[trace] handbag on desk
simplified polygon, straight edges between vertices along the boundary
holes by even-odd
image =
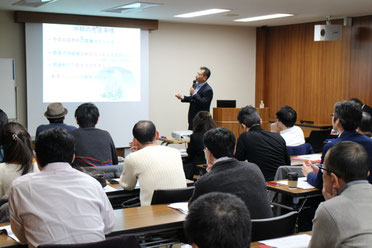
[[[101,187],[105,187],[106,185],[106,180],[104,176],[104,172],[103,171],[99,171],[94,168],[90,167],[82,167],[78,166],[74,168],[82,172],[91,176],[97,180],[103,186]]]

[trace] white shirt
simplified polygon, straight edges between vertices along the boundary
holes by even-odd
[[[187,187],[181,156],[177,149],[165,146],[155,145],[157,146],[148,146],[138,151],[131,153],[125,158],[123,171],[120,180],[120,185],[125,189],[131,190],[135,187],[138,179],[140,187],[140,196],[141,206],[146,206],[151,204],[152,196],[155,189],[170,189],[183,188]]]
[[[22,176],[22,170],[20,170],[21,166],[20,164],[6,163],[5,162],[0,164],[0,198],[4,196],[9,194],[9,192],[12,181],[18,177]],[[30,172],[38,172],[39,170],[36,162],[34,163],[33,164],[33,168]]]
[[[105,239],[105,235],[111,232],[114,226],[115,220],[115,216],[111,205],[99,182],[92,177],[74,169],[67,163],[50,163],[39,172],[25,175],[14,180],[11,187],[9,197],[9,208],[11,227],[14,233],[22,243],[28,242],[29,247],[36,247],[42,244],[68,244],[101,241]]]
[[[301,128],[297,126],[293,126],[293,127],[280,131],[280,135],[282,136],[286,143],[286,146],[296,146],[304,144],[305,142],[304,134]]]

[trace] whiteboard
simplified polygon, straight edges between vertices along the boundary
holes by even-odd
[[[7,115],[9,119],[16,119],[16,92],[14,64],[14,59],[0,58],[0,107]]]

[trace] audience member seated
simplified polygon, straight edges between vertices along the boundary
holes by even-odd
[[[358,132],[367,136],[368,137],[372,137],[372,133],[371,135],[372,129],[372,118],[370,114],[366,112],[363,111],[361,121],[359,127],[357,129]]]
[[[203,136],[205,132],[211,129],[216,127],[215,123],[212,118],[210,113],[206,111],[201,111],[197,113],[193,120],[193,132],[190,138],[190,143],[188,144],[187,151],[188,156],[183,162],[185,174],[187,179],[193,179],[194,173],[195,175],[196,165],[201,164],[205,164],[206,162],[204,153]]]
[[[271,131],[274,132],[280,132],[280,134],[284,139],[286,143],[286,146],[297,146],[301,145],[305,143],[304,133],[300,127],[293,125],[296,123],[297,119],[297,114],[295,110],[291,107],[286,105],[281,107],[279,111],[276,113],[276,117],[277,121],[271,124]]]
[[[323,163],[325,155],[330,148],[337,143],[343,141],[352,141],[362,145],[367,151],[372,163],[372,139],[356,131],[360,123],[362,116],[362,110],[358,105],[351,101],[343,101],[341,102],[337,102],[334,107],[334,113],[331,114],[332,120],[332,125],[334,130],[339,134],[338,138],[330,140],[331,141],[324,145],[322,152],[321,163]],[[311,163],[307,164],[304,163],[302,167],[303,174],[307,177],[307,182],[317,188],[322,189],[323,184],[322,173],[317,166],[312,165]],[[368,180],[372,184],[372,175],[369,175]],[[371,164],[370,171],[372,168]]]
[[[290,159],[288,155],[285,141],[279,134],[263,130],[261,126],[262,121],[257,110],[251,106],[246,106],[239,111],[238,120],[244,131],[238,138],[235,157],[240,161],[248,160],[249,162],[257,164],[264,176],[266,181],[273,181],[277,168],[282,165],[290,165]]]
[[[41,132],[45,130],[51,129],[56,127],[60,127],[64,128],[68,131],[72,131],[76,129],[76,127],[68,125],[67,125],[63,123],[66,115],[67,115],[68,111],[61,103],[52,103],[48,105],[47,110],[44,114],[44,116],[48,119],[49,123],[49,124],[45,125],[41,125],[37,128],[36,133],[36,139],[40,133]]]
[[[272,217],[272,213],[266,190],[266,185],[264,177],[262,173],[256,164],[236,160],[233,156],[235,145],[235,136],[231,131],[223,127],[219,127],[206,132],[204,136],[205,154],[208,164],[207,169],[208,173],[202,176],[195,184],[194,192],[189,202],[189,205],[200,196],[210,192],[222,192],[234,194],[241,198],[247,206],[252,218],[259,219]]]
[[[8,119],[7,115],[4,111],[0,109],[0,164],[3,160],[3,149],[1,145],[1,135],[3,126],[8,123]]]
[[[326,201],[320,204],[316,212],[313,224],[312,237],[309,246],[311,248],[325,247],[330,248],[335,247],[370,247],[372,240],[372,187],[367,180],[367,176],[369,172],[370,162],[369,155],[363,147],[356,143],[348,141],[349,142],[340,142],[329,149],[326,154],[323,166],[323,195]]]
[[[99,115],[99,110],[93,103],[83,103],[75,110],[75,117],[79,128],[71,132],[71,133],[75,138],[76,149],[75,147],[75,159],[72,166],[101,166],[114,165],[118,164],[118,158],[116,149],[113,141],[110,135],[107,131],[99,129],[95,127],[98,121]]]
[[[186,237],[193,248],[225,248],[229,247],[238,248],[245,248],[250,247],[251,235],[251,220],[249,211],[243,201],[234,195],[226,193],[219,193],[215,192],[204,195],[191,204],[184,225],[184,230]]]
[[[20,123],[10,122],[3,127],[1,144],[4,150],[4,156],[3,163],[0,164],[0,197],[2,197],[9,194],[10,187],[13,180],[16,178],[31,172],[39,171],[36,161],[34,160],[31,137],[24,127]]]
[[[183,169],[181,155],[177,149],[165,146],[157,145],[157,140],[159,135],[154,124],[150,121],[139,121],[134,125],[132,132],[134,137],[132,142],[130,143],[132,152],[125,158],[123,172],[120,178],[120,185],[127,190],[132,190],[136,185],[138,179],[140,187],[140,198],[141,206],[147,206],[151,204],[152,196],[155,189],[170,189],[183,188],[187,187],[185,175]]]
[[[72,168],[70,164],[74,157],[74,137],[64,129],[58,127],[41,133],[36,141],[35,148],[37,162],[41,171],[36,173],[32,173],[19,177],[13,181],[9,196],[9,208],[11,228],[14,233],[22,243],[27,243],[31,247],[37,247],[42,244],[70,244],[100,241],[105,239],[105,235],[111,232],[115,223],[115,215],[108,199],[99,182],[90,176]]]

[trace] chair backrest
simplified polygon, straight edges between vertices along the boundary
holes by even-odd
[[[107,247],[114,248],[140,248],[140,246],[135,236],[133,235],[129,235],[123,234],[125,235],[121,235],[108,238],[107,239],[102,241],[89,243],[73,244],[46,244],[38,246],[38,248],[109,248]]]
[[[324,141],[330,136],[330,129],[325,129],[327,130],[312,130],[309,137],[305,139],[308,144],[309,142],[312,146],[315,153],[321,152],[324,145]]]
[[[252,219],[252,237],[251,242],[256,241],[275,238],[286,236],[294,234],[295,227],[297,219],[298,214],[295,210],[286,214],[279,216],[270,218],[262,219]]]
[[[298,146],[287,146],[287,151],[289,156],[302,155],[306,154],[310,154],[314,153],[313,149],[310,143],[306,143]]]
[[[164,204],[178,202],[184,202],[188,201],[191,197],[193,193],[195,187],[191,185],[191,187],[176,189],[155,190],[152,198],[151,205]]]

